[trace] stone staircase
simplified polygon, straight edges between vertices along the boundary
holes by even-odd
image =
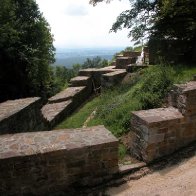
[[[48,126],[47,124],[48,129],[51,129],[56,125],[62,120],[67,117],[79,106],[87,100],[90,95],[92,91],[91,87],[89,86],[80,86],[76,87],[69,87],[52,97],[48,99],[48,103],[47,104],[43,106],[41,110],[44,117],[47,121]]]

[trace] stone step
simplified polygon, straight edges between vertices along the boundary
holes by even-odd
[[[97,68],[93,68],[83,69],[79,71],[79,76],[85,76],[94,77],[92,76],[96,77],[96,75],[99,75],[115,71],[115,66],[107,66],[109,67]]]
[[[48,129],[50,129],[54,127],[57,124],[66,117],[67,117],[72,113],[73,109],[73,104],[72,100],[67,100],[69,101],[64,101],[55,103],[51,103],[47,104],[41,109],[42,113],[48,124]]]
[[[141,55],[141,52],[140,52],[126,51],[124,53],[123,51],[123,56],[126,57],[136,57],[136,58]]]
[[[97,69],[93,68],[92,68],[80,70],[79,75],[80,76],[87,76],[92,77],[93,83],[93,88],[96,89],[100,87],[101,85],[101,78],[103,74],[114,72],[118,70],[119,69],[115,69],[114,70],[115,66],[109,66],[107,67]]]
[[[89,68],[87,69],[82,69],[80,70],[78,75],[81,76],[87,76],[92,77],[94,72],[98,70],[99,69],[93,68]]]
[[[129,64],[131,64],[135,63],[137,58],[133,57],[117,57],[116,60],[116,68],[119,69],[126,69]]]
[[[43,104],[41,98],[37,97],[33,97],[31,98],[27,98],[14,100],[10,100],[2,103],[0,103],[0,134],[2,134],[20,132],[28,131],[39,130],[44,127],[42,116],[40,110]]]
[[[72,78],[70,81],[69,87],[70,86],[71,87],[86,86],[92,86],[91,82],[91,78],[87,76],[79,76]]]
[[[84,93],[86,89],[86,87],[84,86],[80,86],[82,87],[69,87],[59,93],[52,97],[48,99],[48,102],[51,103],[55,103],[59,102],[66,101],[73,98],[77,96],[79,96],[79,94]]]
[[[104,87],[109,87],[113,86],[117,84],[124,78],[127,73],[126,70],[122,69],[124,70],[120,70],[113,72],[105,74],[102,75],[101,82],[101,86]]]

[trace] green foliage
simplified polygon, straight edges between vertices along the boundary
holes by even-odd
[[[102,59],[102,58],[98,56],[92,59],[87,58],[85,62],[82,64],[82,68],[84,69],[89,68],[100,68],[108,66],[108,61],[106,59]]]
[[[172,86],[172,85],[174,81],[174,77],[173,79],[174,72],[173,68],[166,66],[156,66],[150,68],[146,70],[142,80],[135,88],[133,93],[133,97],[137,97],[138,100],[142,106],[142,109],[147,109],[151,108],[160,107],[162,103],[163,98],[165,97]]]
[[[78,75],[79,70],[81,66],[80,64],[75,64],[71,67],[73,68],[67,68],[63,66],[50,66],[52,78],[53,83],[52,84],[50,92],[50,96],[51,96],[66,88],[67,87],[70,80],[72,78]]]
[[[128,28],[130,31],[128,36],[131,37],[133,41],[137,41],[138,44],[143,42],[148,35],[152,29],[153,26],[156,13],[156,9],[157,1],[153,0],[140,0],[134,1],[130,0],[130,5],[131,9],[123,12],[119,15],[116,21],[113,25],[111,31],[116,32],[121,29],[124,28]]]
[[[118,156],[121,161],[125,156],[127,152],[127,151],[126,147],[122,144],[120,144],[119,147],[118,152]]]
[[[53,38],[51,34],[49,25],[44,18],[39,10],[37,5],[34,0],[27,0],[23,1],[17,0],[1,0],[0,13],[0,83],[1,99],[13,98],[38,95],[41,96],[45,96],[50,90],[52,83],[52,78],[49,66],[54,60],[54,55]]]
[[[99,97],[97,97],[92,100],[94,101],[90,101],[85,104],[85,107],[82,107],[79,111],[79,112],[77,111],[71,116],[61,123],[56,127],[57,129],[66,128],[79,128],[83,126],[85,121],[86,121],[86,120],[95,109],[96,111],[96,105],[100,103],[100,101]]]
[[[126,84],[122,84],[111,89],[106,89],[102,92],[100,96],[96,98],[89,102],[73,115],[69,118],[64,121],[60,126],[60,128],[70,128],[81,127],[93,111],[96,110],[96,116],[88,122],[88,126],[100,125],[101,124],[105,125],[112,133],[118,137],[129,131],[130,125],[131,111],[154,108],[159,107],[164,103],[164,99],[168,92],[171,88],[174,83],[183,83],[190,80],[192,76],[196,74],[196,68],[183,66],[179,65],[175,68],[167,66],[153,66],[144,70],[142,70],[143,74],[139,72]]]

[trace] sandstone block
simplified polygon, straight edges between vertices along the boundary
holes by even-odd
[[[12,133],[28,131],[35,131],[44,129],[45,125],[45,122],[40,110],[43,104],[41,98],[35,97],[31,98],[27,98],[14,100],[10,100],[2,103],[0,103],[0,134]]]
[[[0,146],[3,146],[0,151],[0,195],[39,195],[58,194],[59,192],[67,193],[66,191],[70,188],[79,188],[83,186],[97,185],[95,184],[111,177],[111,175],[118,172],[118,140],[103,126],[96,126],[96,127],[77,129],[59,130],[40,132],[22,133],[0,136]],[[98,157],[89,156],[94,150],[99,148]],[[17,148],[13,148],[14,144],[19,146]],[[113,153],[109,153],[112,148]]]

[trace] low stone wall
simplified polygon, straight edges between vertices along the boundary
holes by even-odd
[[[172,107],[166,108],[161,108],[143,111],[133,112],[131,121],[132,127],[132,141],[130,145],[132,154],[141,159],[147,162],[153,161],[154,160],[165,155],[167,155],[184,146],[196,140],[196,82],[193,81],[183,85],[176,85],[173,91],[171,92],[169,102]]]
[[[135,57],[117,57],[116,60],[116,68],[119,69],[127,69],[127,67],[129,64],[133,64],[136,63],[137,58]]]
[[[105,74],[102,75],[101,80],[101,86],[104,87],[111,87],[121,82],[127,73],[126,70],[120,69],[122,70],[120,70],[113,72]]]
[[[11,100],[1,103],[0,104],[0,134],[12,133],[28,131],[42,130],[45,126],[45,122],[43,117],[41,113],[41,108],[43,104],[41,99],[36,97],[32,98],[28,98],[15,100]]]
[[[83,86],[87,86],[92,89],[92,81],[91,77],[85,76],[78,76],[73,78],[72,78],[69,83],[69,86],[74,87]]]
[[[141,52],[125,51],[123,53],[124,58],[125,57],[136,57],[136,58],[141,55]]]
[[[102,126],[98,126],[90,128],[70,130],[66,130],[50,131],[30,133],[20,133],[12,135],[4,135],[0,136],[0,195],[38,195],[57,194],[60,192],[66,194],[67,188],[76,188],[98,184],[109,178],[118,171],[118,141],[111,133]]]
[[[65,118],[69,116],[69,115],[73,113],[73,111],[88,99],[92,92],[92,90],[90,86],[82,86],[78,87],[69,87],[63,91],[52,97],[48,100],[48,104],[45,105],[41,110],[43,115],[47,122],[47,129],[51,129],[55,126]]]
[[[80,70],[79,75],[80,76],[87,76],[92,78],[93,85],[93,89],[99,88],[101,85],[101,78],[103,74],[105,74],[117,71],[120,69],[115,69],[115,66],[107,66],[109,67],[99,68],[100,69],[92,68]]]

